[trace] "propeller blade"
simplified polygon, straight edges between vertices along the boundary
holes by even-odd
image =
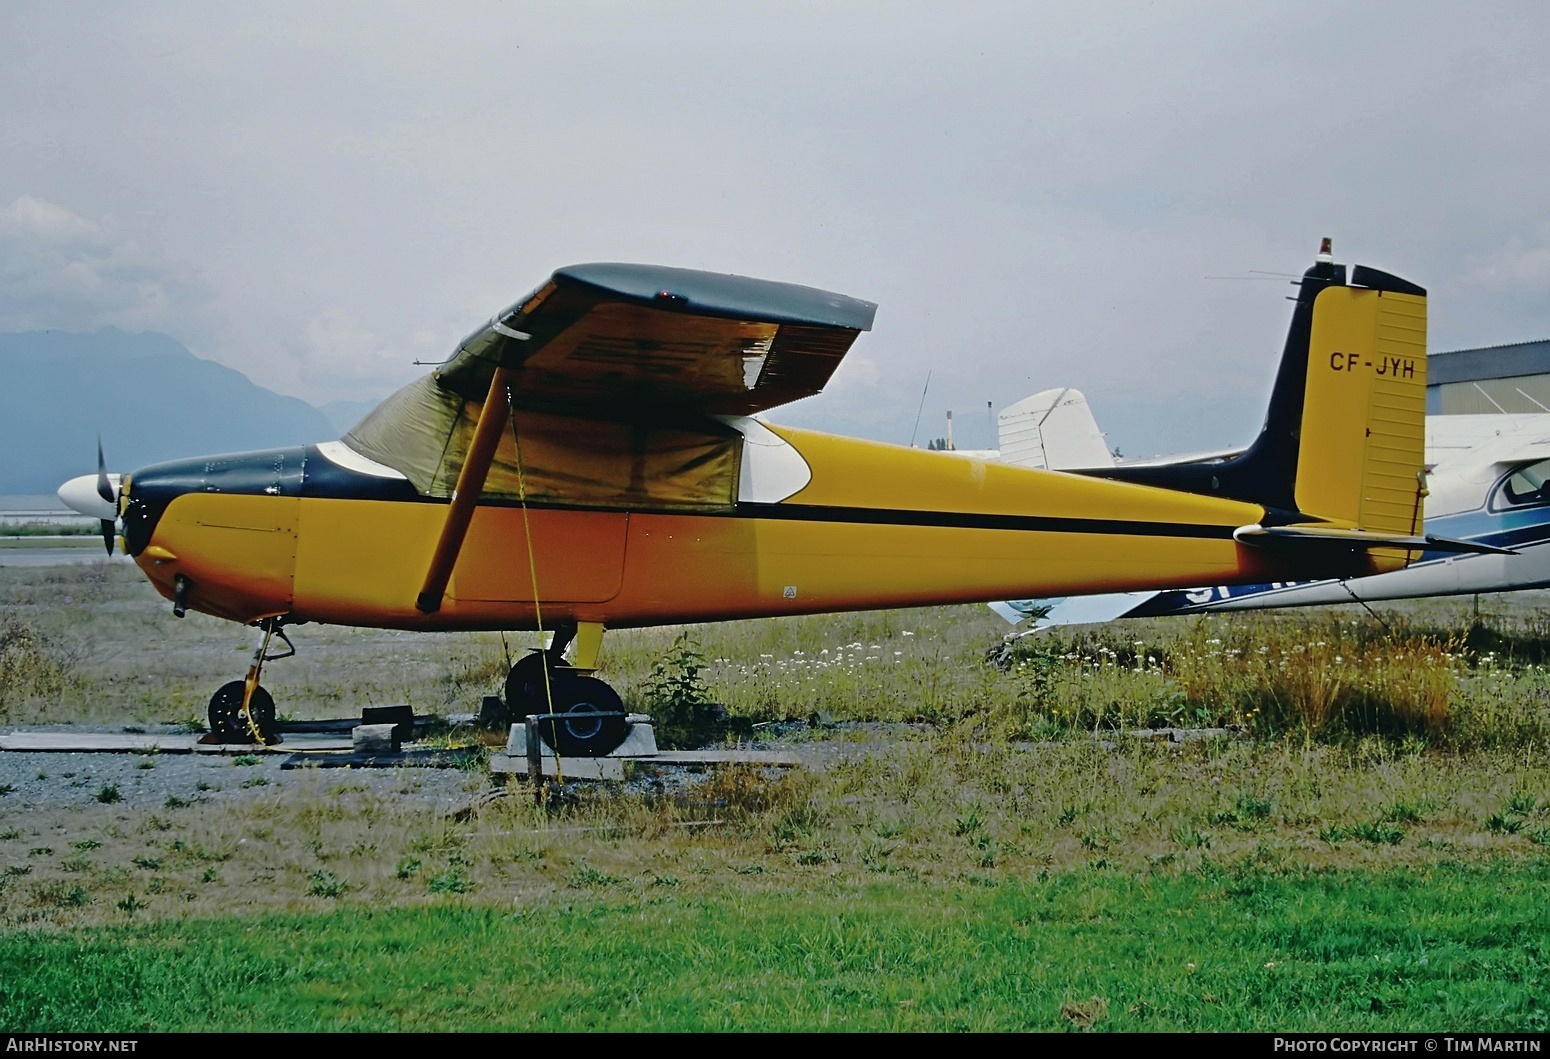
[[[99,434],[97,448],[98,466],[96,475],[82,475],[63,484],[58,491],[59,499],[73,510],[98,519],[108,556],[113,555],[118,511],[118,492],[122,476],[107,473],[101,438]]]
[[[98,469],[97,476],[97,493],[103,500],[112,505],[116,505],[117,498],[107,475],[101,437],[99,435],[97,442]]]

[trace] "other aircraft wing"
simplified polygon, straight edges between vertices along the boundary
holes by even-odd
[[[1115,460],[1083,394],[1074,388],[1062,387],[1043,391],[1021,400],[1000,411],[997,418],[999,460],[1007,465],[1062,470],[1114,465]]]
[[[1028,620],[1030,629],[1039,629],[1059,626],[1103,623],[1123,617],[1134,616],[1130,612],[1149,600],[1170,593],[1134,592],[1123,592],[1039,600],[1020,600],[989,603],[989,607],[1010,624],[1016,625]]]

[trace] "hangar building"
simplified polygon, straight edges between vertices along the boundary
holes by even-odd
[[[1428,358],[1427,413],[1432,414],[1550,413],[1550,339],[1431,354]]]

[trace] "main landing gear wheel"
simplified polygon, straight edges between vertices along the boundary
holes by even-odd
[[[562,757],[600,757],[612,752],[623,743],[628,731],[622,700],[611,687],[599,679],[559,671],[550,678],[558,677],[554,687],[554,714],[579,714],[575,719],[539,721],[537,726],[542,740]]]
[[[246,681],[234,680],[222,686],[211,698],[208,711],[211,732],[222,742],[246,743],[255,741],[254,727],[257,729],[258,741],[266,745],[278,742],[275,724],[275,706],[271,694],[260,686],[254,689],[249,705],[250,725],[248,717],[244,717],[241,710]]]
[[[514,663],[509,672],[505,684],[505,701],[510,722],[519,722],[530,714],[548,713],[550,687],[575,673],[566,663],[553,661],[544,651],[536,650]],[[543,671],[547,661],[549,672],[547,680]]]

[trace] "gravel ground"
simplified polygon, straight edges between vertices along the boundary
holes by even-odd
[[[316,786],[317,774],[341,779],[347,770],[352,783],[378,794],[453,811],[495,785],[481,768],[416,765],[338,768],[282,767],[300,752],[305,738],[294,736],[271,751],[255,754],[229,748],[222,752],[126,751],[59,752],[0,750],[0,815],[29,810],[85,809],[106,804],[152,810],[179,802],[213,804],[250,797],[257,788],[274,795]],[[926,726],[853,723],[823,723],[823,736],[808,723],[788,722],[758,726],[754,747],[793,751],[811,767],[818,768],[877,749]],[[0,736],[24,733],[123,734],[172,737],[190,742],[197,737],[178,725],[112,725],[56,724],[0,727]],[[664,767],[625,786],[661,793],[694,784],[702,777],[698,769]],[[318,754],[321,761],[339,755]]]
[[[277,793],[300,788],[316,770],[280,767],[291,755],[282,751],[251,755],[199,753],[71,752],[0,751],[0,810],[54,809],[115,804],[136,808],[158,808],[175,799],[210,803],[244,798],[255,788]],[[466,804],[472,793],[488,788],[491,782],[483,774],[455,767],[350,768],[351,781],[374,791],[452,807]],[[0,735],[28,732],[122,733],[123,727],[78,725],[43,725],[0,728]],[[156,735],[185,735],[187,730],[171,726],[136,726],[132,731]]]

